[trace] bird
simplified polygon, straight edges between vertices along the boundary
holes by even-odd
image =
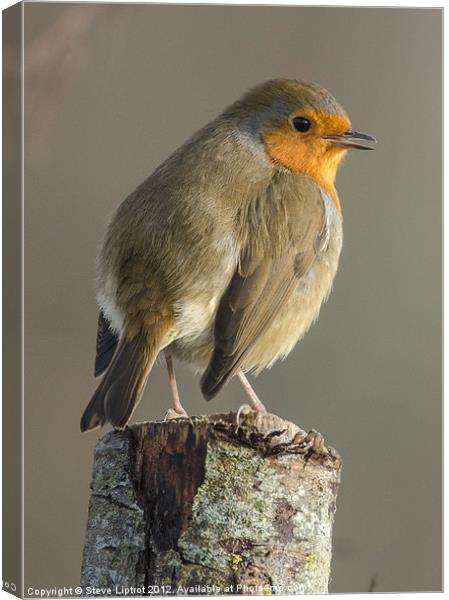
[[[257,374],[287,356],[317,318],[322,304],[331,291],[342,247],[342,209],[335,185],[337,171],[349,149],[373,149],[374,137],[354,130],[347,114],[331,93],[313,82],[279,78],[257,84],[186,141],[120,204],[107,228],[98,259],[98,294],[99,313],[94,376],[103,375],[80,421],[81,431],[91,430],[108,423],[117,429],[125,428],[141,398],[151,370],[159,354],[165,356],[172,399],[171,417],[186,417],[175,378],[173,357],[201,373],[201,392],[210,401],[232,377],[238,377],[249,396],[251,410],[263,412],[265,407],[248,380],[247,372]]]

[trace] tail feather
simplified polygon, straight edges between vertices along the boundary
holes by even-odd
[[[155,338],[149,347],[146,333],[142,331],[130,341],[125,337],[121,340],[111,363],[97,389],[82,416],[80,424],[81,432],[101,427],[106,421],[116,428],[122,428],[126,426],[139,402],[143,393],[148,376],[161,348],[159,344],[154,343]]]
[[[99,387],[97,389],[85,410],[81,418],[80,424],[80,428],[82,432],[95,429],[104,425],[106,421],[103,406],[103,397],[99,393]]]

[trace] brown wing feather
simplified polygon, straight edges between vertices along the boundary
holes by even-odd
[[[111,330],[109,321],[107,320],[102,311],[99,312],[96,345],[96,352],[94,373],[95,377],[104,372],[109,365],[117,348],[119,340],[118,336],[115,332]]]
[[[323,202],[319,190],[307,188],[306,196],[290,196],[285,199],[282,217],[288,221],[288,231],[287,240],[280,252],[279,247],[261,251],[253,252],[250,246],[241,258],[240,264],[220,302],[215,321],[215,347],[210,363],[203,376],[201,384],[203,393],[207,399],[211,399],[219,390],[237,371],[249,350],[255,342],[267,329],[278,312],[297,286],[299,281],[309,270],[315,259],[318,246],[317,242],[325,227],[325,215]]]

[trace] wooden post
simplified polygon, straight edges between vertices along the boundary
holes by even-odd
[[[160,422],[136,424],[122,431],[108,433],[96,445],[92,487],[82,569],[81,586],[87,594],[92,588],[103,588],[105,595],[141,595],[325,593],[328,589],[331,558],[331,536],[342,460],[333,449],[324,447],[321,437],[313,432],[307,434],[295,425],[271,414],[247,412],[240,415],[238,427],[235,414],[204,416]]]

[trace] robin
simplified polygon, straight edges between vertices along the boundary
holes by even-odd
[[[233,376],[238,376],[250,398],[251,408],[260,412],[265,410],[246,377],[248,371],[258,372],[285,358],[314,322],[331,289],[342,246],[342,210],[334,182],[338,168],[348,149],[371,149],[372,136],[354,131],[346,112],[329,92],[314,83],[278,78],[256,86],[188,140],[166,160],[120,205],[108,228],[99,258],[98,300],[100,307],[96,350],[95,375],[102,378],[81,419],[81,431],[91,430],[108,422],[117,429],[125,427],[141,397],[150,372],[159,353],[165,354],[172,397],[171,416],[187,416],[178,396],[172,356],[202,372],[201,389],[206,400],[212,399]]]

